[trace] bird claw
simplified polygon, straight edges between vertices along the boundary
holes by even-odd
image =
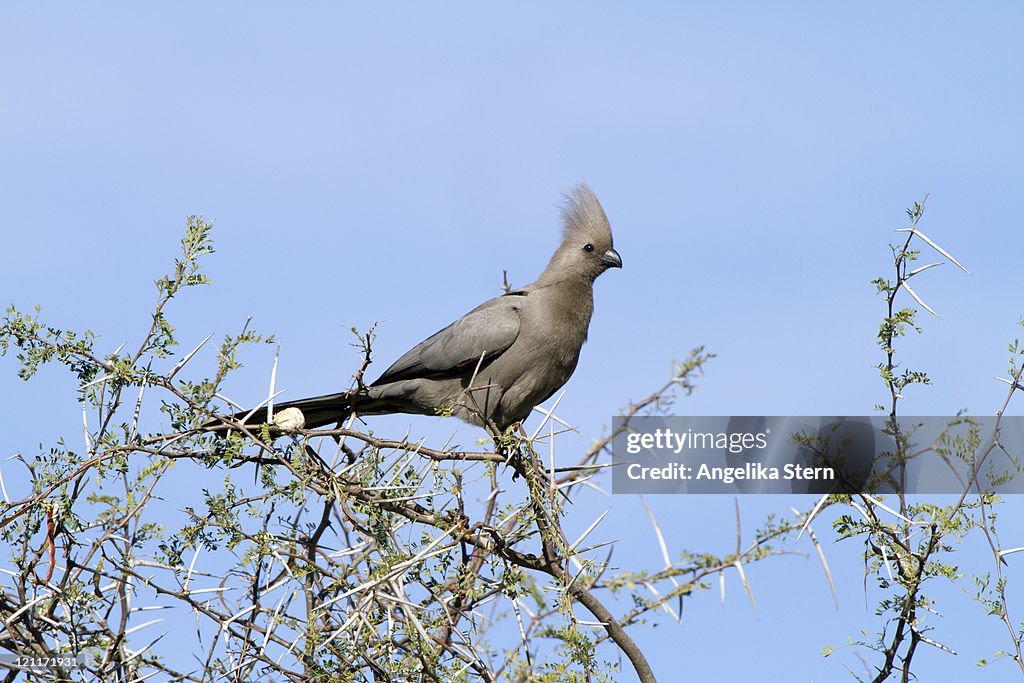
[[[524,454],[526,446],[522,443],[519,443],[513,448],[504,447],[501,454],[506,456],[505,464],[512,467],[513,471],[512,480],[515,481],[519,478],[523,465],[524,459]]]

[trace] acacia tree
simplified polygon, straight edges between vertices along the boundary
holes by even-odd
[[[724,557],[687,552],[648,572],[622,572],[610,567],[608,545],[588,540],[601,518],[574,540],[562,528],[567,504],[605,464],[612,434],[579,453],[577,466],[555,468],[541,456],[566,427],[551,410],[533,430],[500,435],[499,448],[430,447],[420,440],[382,438],[349,425],[277,436],[239,426],[225,436],[214,436],[200,427],[240,408],[221,393],[225,377],[238,369],[242,347],[269,341],[248,328],[223,340],[209,376],[195,380],[194,367],[208,339],[181,355],[168,305],[186,289],[205,284],[199,260],[211,252],[210,224],[192,217],[172,274],[156,281],[159,296],[146,332],[135,350],[97,351],[95,334],[60,330],[11,308],[0,327],[0,350],[17,349],[21,376],[29,380],[43,363],[62,363],[77,377],[85,427],[83,450],[63,441],[35,458],[23,458],[25,494],[6,501],[0,519],[14,568],[0,597],[0,614],[7,625],[0,648],[27,657],[77,655],[77,665],[25,670],[38,680],[140,680],[156,672],[189,681],[287,679],[299,681],[611,680],[623,660],[643,682],[655,680],[646,656],[628,632],[659,609],[678,615],[671,605],[706,585],[708,577],[781,552],[771,543],[793,527],[773,522],[750,545]],[[691,379],[711,356],[697,348],[650,397],[625,409],[628,416],[666,409],[675,390],[691,391]],[[153,615],[167,609],[192,612],[196,625],[188,650],[179,631],[168,641]],[[203,484],[201,500],[167,511],[159,500],[182,500],[181,476]],[[363,361],[353,380],[360,383],[371,354],[372,333],[359,337]],[[171,430],[145,431],[155,401]]]
[[[31,659],[64,654],[78,659],[20,669],[28,679],[133,681],[156,675],[176,680],[429,681],[615,681],[622,666],[642,681],[656,680],[636,629],[663,611],[678,621],[683,599],[711,586],[711,578],[735,571],[753,601],[744,566],[789,551],[783,542],[805,529],[829,572],[810,521],[831,507],[838,537],[863,536],[870,566],[885,592],[882,611],[893,619],[876,641],[861,644],[879,650],[875,681],[899,672],[907,680],[918,643],[932,643],[921,626],[924,581],[949,573],[935,558],[955,549],[950,540],[978,528],[990,539],[998,573],[1004,554],[995,540],[993,497],[966,495],[951,509],[912,505],[901,496],[896,510],[878,498],[824,495],[810,511],[787,520],[769,519],[748,543],[725,555],[686,551],[672,557],[652,512],[660,564],[625,572],[610,563],[612,545],[592,539],[604,516],[587,521],[583,534],[566,535],[567,502],[580,498],[606,470],[613,433],[577,452],[574,466],[554,467],[553,450],[559,440],[559,461],[566,462],[566,425],[551,408],[530,431],[485,435],[474,448],[374,435],[352,420],[333,429],[297,430],[283,436],[241,426],[220,437],[200,428],[241,408],[224,395],[225,378],[240,369],[240,352],[249,345],[272,342],[243,325],[240,333],[226,337],[204,373],[207,339],[182,354],[169,314],[172,300],[205,282],[199,260],[212,252],[209,223],[190,217],[172,273],[157,280],[158,298],[137,347],[102,353],[94,334],[62,330],[12,308],[0,324],[0,351],[15,350],[24,380],[48,362],[66,366],[77,379],[84,424],[80,449],[68,438],[35,457],[19,457],[20,475],[6,467],[1,530],[11,558],[0,599],[0,649]],[[889,354],[881,374],[893,391],[892,416],[901,391],[923,377],[914,373],[897,376],[891,350],[914,316],[893,307],[896,294],[908,288],[919,209],[906,244],[894,252],[896,281],[877,283],[890,305],[879,341]],[[623,408],[626,418],[670,411],[674,395],[688,393],[711,355],[698,347],[651,396]],[[1005,620],[1020,664],[1020,634],[1009,617],[1002,575],[978,595]],[[359,385],[371,357],[372,332],[357,336],[361,362],[352,382]],[[1011,394],[1020,387],[1020,362],[1010,368]],[[267,400],[255,409],[273,411],[275,365]],[[899,578],[885,570],[895,560]],[[926,517],[928,534],[917,532]]]
[[[910,225],[897,230],[907,235],[902,244],[891,244],[892,276],[880,276],[872,282],[885,303],[885,314],[878,329],[877,343],[885,359],[877,365],[888,398],[874,408],[888,417],[884,432],[894,440],[894,450],[879,454],[889,465],[888,474],[896,482],[895,505],[886,505],[881,498],[864,493],[852,496],[822,496],[807,521],[823,508],[837,503],[843,508],[832,523],[839,539],[858,538],[863,541],[865,569],[875,581],[880,597],[876,610],[883,622],[872,638],[854,638],[850,644],[874,652],[879,659],[852,677],[879,683],[897,676],[903,683],[913,679],[912,664],[922,645],[955,655],[954,648],[930,637],[929,614],[936,615],[938,606],[928,586],[938,580],[959,582],[969,577],[974,598],[1003,623],[1009,637],[1010,651],[998,649],[995,658],[1010,656],[1024,675],[1021,643],[1024,638],[1024,622],[1013,623],[1006,592],[1005,557],[1023,548],[1003,549],[998,537],[996,507],[1001,499],[991,491],[1021,472],[1019,454],[1011,453],[1001,439],[1001,424],[1024,375],[1024,350],[1017,339],[1010,344],[1007,376],[999,380],[1010,385],[987,433],[977,421],[963,415],[950,420],[934,443],[920,444],[915,436],[915,423],[907,430],[898,418],[907,391],[932,384],[926,371],[902,367],[896,356],[899,340],[912,332],[921,333],[918,305],[935,317],[939,316],[909,284],[914,277],[944,263],[936,262],[916,266],[924,248],[939,255],[967,273],[965,266],[920,230],[927,196],[906,211]],[[941,506],[923,496],[908,496],[905,481],[907,462],[928,453],[964,462],[969,475],[954,503]],[[993,557],[993,571],[965,575],[958,565],[960,545],[972,533],[981,533]],[[1010,469],[987,470],[996,453],[1007,456]],[[917,305],[901,306],[898,301],[908,297]],[[978,665],[991,663],[983,658]]]

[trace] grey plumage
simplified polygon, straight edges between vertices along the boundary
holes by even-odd
[[[277,404],[275,414],[292,407],[301,411],[306,429],[342,421],[354,412],[360,415],[403,413],[434,415],[449,413],[476,425],[492,425],[502,431],[527,418],[534,407],[547,399],[566,383],[576,367],[593,312],[593,281],[605,270],[623,265],[614,248],[610,226],[600,203],[586,184],[579,184],[568,195],[563,211],[563,240],[536,282],[485,302],[408,351],[363,391],[351,391]],[[257,410],[248,422],[256,425],[265,421],[265,411]],[[248,413],[239,413],[232,418],[240,421]]]

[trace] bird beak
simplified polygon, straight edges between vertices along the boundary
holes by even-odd
[[[610,268],[622,268],[622,261],[620,255],[613,249],[609,249],[602,257],[602,263]]]

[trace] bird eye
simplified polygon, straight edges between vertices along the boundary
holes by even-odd
[[[592,244],[588,243],[589,244],[585,244],[583,248],[585,252],[589,253],[594,251],[594,247]]]

